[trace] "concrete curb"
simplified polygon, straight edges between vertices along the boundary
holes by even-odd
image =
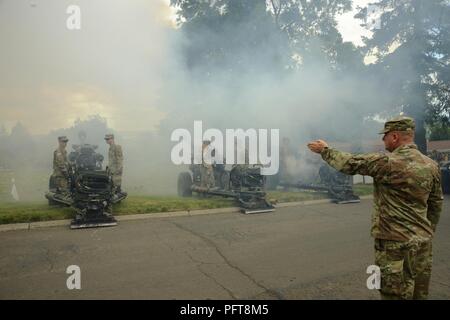
[[[0,225],[0,232],[7,231],[26,230],[27,230],[30,228],[30,224],[28,223],[17,223],[13,224],[4,224]]]
[[[319,199],[317,200],[309,200],[294,202],[288,202],[276,204],[275,207],[278,208],[291,207],[316,204],[321,204],[332,203],[332,200],[328,199]]]
[[[239,207],[226,207],[228,208],[205,209],[200,210],[184,211],[167,212],[153,213],[144,214],[122,215],[114,217],[119,221],[128,221],[155,218],[179,217],[182,216],[191,216],[208,214],[227,213],[232,213],[241,211]]]
[[[45,228],[49,227],[64,226],[69,226],[71,221],[70,219],[67,219],[63,220],[58,220],[48,221],[34,222],[30,223],[30,229]]]
[[[130,221],[154,218],[165,218],[187,216],[192,216],[209,214],[230,213],[235,213],[240,212],[240,207],[228,207],[226,208],[206,209],[187,211],[163,212],[142,214],[124,215],[116,216],[117,221]],[[26,223],[6,224],[0,225],[0,232],[10,231],[27,230],[52,227],[69,226],[71,221],[69,218],[64,220],[57,220]],[[332,203],[331,199],[320,199],[316,200],[308,200],[296,202],[289,202],[276,204],[274,208],[280,208],[301,206]],[[373,195],[369,195],[359,197],[363,200],[373,198]]]

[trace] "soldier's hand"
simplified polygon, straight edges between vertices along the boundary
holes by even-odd
[[[312,141],[307,144],[308,148],[313,152],[317,153],[321,153],[324,149],[328,147],[328,145],[325,141],[321,140],[315,140],[317,141]]]

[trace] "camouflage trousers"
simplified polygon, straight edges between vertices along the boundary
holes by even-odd
[[[431,240],[425,241],[414,239],[408,242],[401,242],[388,240],[375,239],[375,264],[380,267],[381,275],[381,284],[380,291],[382,299],[387,299],[391,300],[398,299],[427,299],[431,274],[432,264],[432,244]]]
[[[202,165],[201,168],[201,187],[211,188],[215,186],[215,182],[213,169],[212,165]]]
[[[122,176],[121,174],[117,174],[113,173],[111,176],[112,178],[112,180],[115,190],[120,190],[122,182]]]

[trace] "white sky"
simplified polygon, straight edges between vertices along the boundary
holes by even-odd
[[[354,43],[355,45],[359,46],[363,45],[361,37],[363,36],[370,37],[371,32],[363,27],[360,26],[361,20],[353,18],[357,12],[357,6],[364,7],[370,3],[377,2],[374,0],[353,0],[353,10],[349,12],[344,14],[338,18],[338,29],[342,35],[344,41],[349,41]]]

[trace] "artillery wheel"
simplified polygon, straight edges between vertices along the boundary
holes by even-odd
[[[178,195],[182,197],[190,197],[192,196],[192,192],[191,187],[193,183],[191,175],[189,172],[183,172],[179,174],[178,179],[177,187]]]

